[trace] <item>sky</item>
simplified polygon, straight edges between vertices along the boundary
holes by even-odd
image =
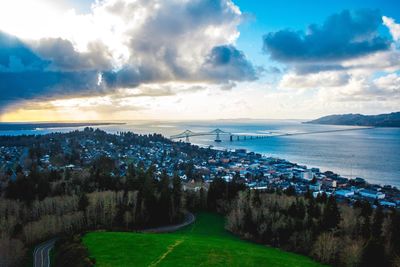
[[[1,0],[0,5],[0,121],[61,121],[124,120],[198,120],[243,118],[264,119],[310,119],[331,114],[355,113],[372,114],[400,111],[400,11],[397,0],[326,0],[322,1],[308,0],[253,1],[243,0]]]

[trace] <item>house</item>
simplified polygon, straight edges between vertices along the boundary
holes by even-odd
[[[313,192],[312,194],[314,198],[317,198],[318,196],[323,194],[325,192],[323,191],[315,191],[317,192]]]
[[[388,201],[381,201],[379,202],[381,206],[388,207],[395,207],[397,206],[396,203]]]
[[[334,180],[329,178],[324,178],[322,181],[322,185],[328,187],[336,188],[337,186],[337,181]]]
[[[364,189],[363,189],[359,191],[359,194],[364,197],[368,198],[377,199],[383,199],[385,198],[385,194],[381,192],[377,191],[370,190]]]
[[[335,191],[335,195],[338,196],[342,197],[346,197],[346,198],[354,196],[354,191],[343,189]]]
[[[311,184],[309,185],[309,189],[312,191],[320,191],[321,189],[321,184],[319,183],[315,183],[317,184]]]
[[[312,170],[307,170],[307,169],[305,170],[300,172],[299,175],[299,176],[301,179],[310,181],[312,180],[314,176]]]

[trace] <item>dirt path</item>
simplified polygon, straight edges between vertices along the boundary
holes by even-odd
[[[184,242],[184,240],[182,239],[178,240],[176,240],[175,243],[174,243],[169,246],[168,247],[167,251],[163,254],[156,260],[149,265],[149,267],[153,267],[156,266],[166,257],[173,251],[175,247],[179,246],[180,244]]]

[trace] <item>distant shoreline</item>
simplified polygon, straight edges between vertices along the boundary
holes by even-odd
[[[307,121],[303,122],[300,123],[304,124],[322,125],[341,126],[345,126],[360,127],[364,127],[359,129],[361,129],[365,128],[369,129],[376,128],[400,128],[400,126],[385,126],[375,125],[373,126],[369,125],[365,125],[347,124],[329,123],[323,123],[310,121]]]
[[[400,112],[393,112],[388,114],[370,115],[355,114],[351,114],[331,115],[322,117],[314,120],[308,121],[302,123],[314,124],[331,125],[354,126],[362,126],[377,127],[400,128]]]
[[[81,122],[72,122],[70,123],[0,123],[0,131],[16,131],[29,130],[46,129],[57,128],[78,127],[89,127],[98,126],[119,125],[124,125],[127,123],[109,122],[103,122],[105,123],[99,122],[94,123],[86,122],[87,123]]]

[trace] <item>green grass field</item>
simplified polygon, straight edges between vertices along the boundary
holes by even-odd
[[[322,266],[307,257],[244,241],[224,230],[224,221],[222,217],[213,214],[203,213],[197,215],[197,219],[194,224],[174,233],[160,234],[149,234],[118,232],[94,232],[86,234],[83,238],[83,242],[88,247],[91,257],[96,258],[96,266],[101,267],[114,266],[112,267],[145,266],[266,266]]]

